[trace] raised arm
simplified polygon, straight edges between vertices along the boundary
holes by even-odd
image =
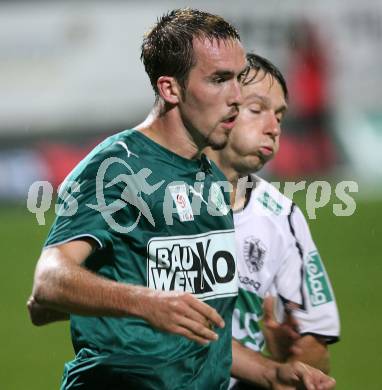
[[[130,316],[135,316],[143,318],[153,326],[161,330],[181,335],[199,343],[204,344],[217,339],[217,334],[210,329],[213,324],[224,328],[224,321],[214,309],[188,293],[168,292],[159,291],[140,286],[126,284],[113,281],[100,276],[86,269],[83,265],[84,261],[96,247],[92,240],[75,240],[64,244],[44,249],[38,262],[36,269],[33,288],[29,306],[32,322],[37,324],[38,311],[44,308],[51,310],[45,314],[54,320],[65,318],[61,313],[70,313],[86,316],[111,316],[115,317]]]

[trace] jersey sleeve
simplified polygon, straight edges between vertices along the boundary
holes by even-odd
[[[69,175],[60,189],[55,211],[57,216],[46,240],[45,247],[53,246],[84,237],[91,238],[97,242],[99,248],[105,248],[113,244],[113,236],[117,233],[113,227],[113,221],[117,221],[119,226],[128,224],[130,219],[135,218],[131,216],[131,210],[121,198],[123,187],[122,183],[111,183],[112,179],[118,176],[119,172],[110,170],[104,174],[100,175],[101,163],[107,159],[98,157],[89,162],[81,164],[74,170],[74,174]]]
[[[312,238],[309,227],[303,214],[299,208],[293,204],[288,218],[289,238],[292,245],[277,275],[276,282],[277,293],[284,304],[289,301],[298,304],[298,308],[293,313],[299,324],[300,334],[309,334],[317,336],[323,339],[328,343],[338,342],[340,331],[339,316],[334,294],[330,281],[321,258]]]

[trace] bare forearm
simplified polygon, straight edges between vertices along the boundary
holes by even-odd
[[[49,278],[45,285],[36,288],[32,294],[37,303],[58,311],[87,316],[111,316],[118,317],[137,314],[136,308],[137,295],[142,294],[143,287],[127,285],[103,278],[86,270],[79,266],[68,269],[62,269],[59,271],[53,271],[54,276]]]
[[[66,258],[61,252],[51,249],[48,256],[53,257],[43,259],[36,269],[35,281],[32,295],[35,301],[40,305],[59,311],[88,316],[120,316],[133,315],[137,314],[137,301],[138,295],[143,293],[143,287],[133,286],[115,282],[99,276]]]
[[[109,316],[113,317],[134,316],[144,319],[154,328],[183,336],[202,344],[217,340],[218,336],[210,325],[224,327],[224,321],[215,309],[188,293],[156,290],[141,286],[127,284],[107,279],[89,271],[82,266],[83,261],[89,256],[93,249],[93,244],[83,240],[78,240],[44,250],[37,264],[33,290],[28,307],[33,324],[40,325],[66,318],[65,313],[77,314],[84,316]]]
[[[292,349],[292,354],[288,360],[291,361],[300,361],[319,369],[325,373],[328,374],[330,370],[330,357],[328,349],[326,343],[322,342],[315,337],[310,335],[306,335],[296,341]]]
[[[270,383],[274,380],[276,373],[276,369],[279,365],[279,363],[273,361],[250,349],[245,347],[237,341],[233,339],[232,344],[232,355],[233,359],[231,372],[232,376],[243,381],[266,388],[272,388]]]
[[[266,389],[281,390],[287,390],[299,388],[330,390],[335,387],[335,380],[327,376],[321,371],[300,362],[278,363],[270,359],[263,356],[259,353],[251,350],[243,346],[234,339],[232,345],[233,355],[232,376],[249,383]]]

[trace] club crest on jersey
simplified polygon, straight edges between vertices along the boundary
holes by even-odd
[[[148,242],[147,275],[147,286],[153,289],[167,291],[182,291],[194,294],[200,299],[210,299],[218,297],[237,295],[237,274],[235,260],[234,231],[220,231],[206,234],[191,236],[153,238]]]
[[[260,239],[256,238],[253,236],[248,236],[244,241],[244,258],[250,272],[259,272],[264,264],[264,259],[267,250],[265,246]]]

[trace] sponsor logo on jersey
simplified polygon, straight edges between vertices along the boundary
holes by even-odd
[[[261,240],[252,236],[248,236],[244,241],[244,258],[250,272],[256,272],[260,271],[264,264],[264,258],[266,254],[267,250],[264,244]]]
[[[267,209],[270,210],[273,214],[278,215],[280,215],[283,208],[282,207],[269,193],[265,191],[256,199]]]
[[[118,141],[115,143],[121,146],[125,149],[127,153],[127,157],[130,158],[130,156],[134,156],[134,157],[138,158],[140,157],[136,154],[130,151],[126,143],[122,141]]]
[[[210,299],[220,297],[237,295],[237,276],[235,260],[234,231],[217,231],[202,235],[155,238],[151,239],[148,244],[147,273],[147,284],[149,288],[166,291],[182,291],[194,294],[201,299]]]
[[[312,306],[318,306],[333,301],[333,297],[330,288],[326,273],[320,257],[317,251],[313,251],[308,254],[308,260],[305,266],[305,278],[309,294],[310,299]]]
[[[258,291],[261,287],[261,283],[252,279],[248,278],[247,276],[243,276],[239,274],[240,275],[238,275],[240,283],[244,286],[251,286],[254,290]]]

